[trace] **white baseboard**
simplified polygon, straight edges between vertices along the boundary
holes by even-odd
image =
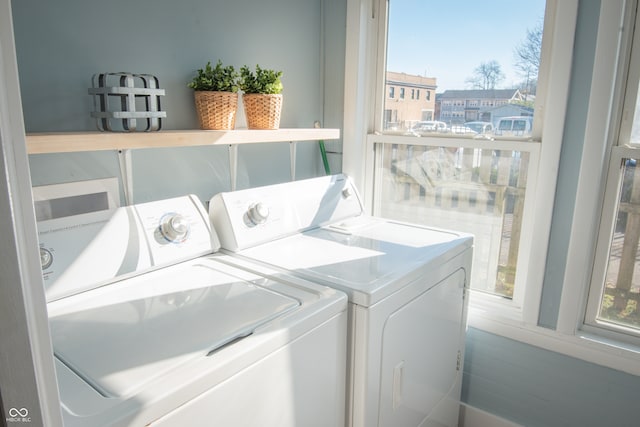
[[[465,404],[461,402],[460,407],[459,427],[522,427],[520,425],[499,417],[493,414]]]

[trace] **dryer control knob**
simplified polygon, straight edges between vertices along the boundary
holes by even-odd
[[[247,214],[250,220],[256,225],[265,223],[268,218],[270,212],[268,206],[263,203],[258,202],[251,205],[248,210]]]
[[[171,242],[177,243],[185,240],[190,230],[190,225],[187,219],[180,214],[171,214],[165,216],[161,222],[160,231],[164,238]]]

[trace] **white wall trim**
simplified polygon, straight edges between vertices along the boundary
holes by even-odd
[[[3,178],[0,184],[1,215],[0,232],[3,237],[3,254],[0,260],[0,314],[2,358],[0,365],[0,385],[3,407],[2,422],[11,417],[10,408],[26,409],[31,425],[61,426],[62,422],[47,315],[31,189],[31,185],[20,96],[10,0],[0,0],[0,174]]]
[[[461,402],[460,408],[459,427],[522,427],[522,426],[505,419],[498,416]]]

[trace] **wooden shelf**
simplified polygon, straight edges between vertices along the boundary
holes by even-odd
[[[328,140],[338,139],[340,135],[339,129],[310,129],[246,130],[215,131],[199,130],[169,130],[154,132],[72,132],[50,133],[34,133],[26,135],[27,150],[29,154],[62,153],[88,151],[117,150],[172,147],[200,146],[213,145],[231,145],[270,142],[290,142]]]

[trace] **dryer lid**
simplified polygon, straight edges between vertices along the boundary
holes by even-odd
[[[230,342],[249,335],[258,327],[299,306],[299,301],[248,282],[239,281],[231,276],[225,276],[226,280],[212,279],[215,285],[133,300],[66,314],[49,319],[55,356],[106,397],[120,397],[130,395],[153,380],[195,358],[206,357]]]
[[[427,269],[434,269],[472,247],[473,237],[465,233],[397,222],[374,217],[361,216],[240,251],[240,255],[288,270],[297,275],[346,292],[351,302],[367,306],[373,304],[401,288],[413,273]]]

